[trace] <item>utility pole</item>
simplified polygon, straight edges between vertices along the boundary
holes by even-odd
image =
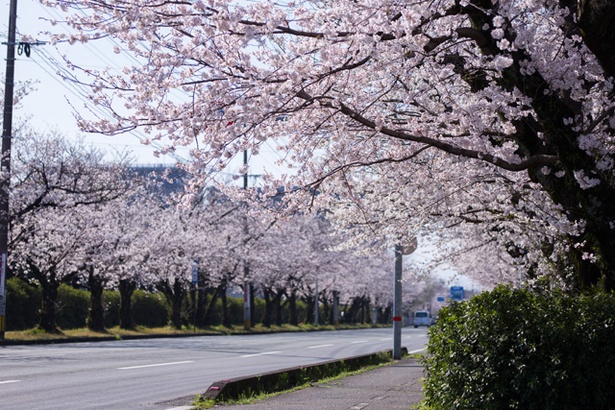
[[[248,279],[249,273],[249,269],[247,264],[244,259],[244,268],[243,266],[244,274],[244,329],[248,332],[251,328],[251,285]],[[245,173],[243,175],[243,189],[247,191],[248,185],[248,173],[247,169],[248,159],[248,155],[247,150],[243,150],[243,164],[245,169]],[[244,228],[247,233],[247,216],[245,216],[246,220],[246,224]],[[247,209],[245,211],[247,214]]]
[[[402,246],[396,243],[394,251],[395,265],[394,285],[393,330],[394,334],[393,339],[393,359],[397,360],[401,359],[401,340],[402,318],[402,270],[403,266],[402,259]]]
[[[319,325],[319,294],[318,283],[318,279],[316,279],[315,286],[315,291],[314,312],[314,325],[317,326]]]
[[[393,318],[393,329],[394,333],[393,340],[393,359],[401,360],[401,342],[403,321],[402,310],[402,282],[403,260],[403,255],[408,255],[413,253],[416,249],[418,244],[415,236],[403,245],[397,243],[394,248],[394,256],[395,260],[394,269],[394,295]]]
[[[6,71],[2,137],[0,167],[0,281],[0,340],[4,340],[6,328],[6,285],[8,250],[9,212],[10,168],[12,128],[14,82],[16,31],[17,0],[10,0],[9,23],[9,29],[7,47]]]

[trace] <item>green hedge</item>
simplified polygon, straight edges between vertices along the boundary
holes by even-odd
[[[132,311],[134,323],[137,325],[141,325],[147,327],[159,327],[166,326],[169,321],[169,314],[167,300],[163,293],[151,293],[141,290],[136,290],[132,297]]]
[[[39,323],[41,303],[41,293],[38,287],[30,285],[22,279],[14,277],[7,280],[7,331],[25,330],[36,327]],[[90,299],[90,294],[88,290],[78,289],[66,284],[61,284],[58,290],[57,313],[57,325],[62,329],[86,328]],[[132,312],[135,325],[140,325],[148,327],[158,327],[168,325],[170,318],[170,305],[163,293],[152,293],[138,289],[132,296]],[[119,325],[120,292],[115,290],[105,290],[103,294],[104,315],[106,328],[111,328]],[[228,296],[227,300],[230,323],[236,325],[244,324],[243,311],[243,298]],[[220,325],[222,321],[222,300],[217,298],[210,325]],[[254,305],[255,317],[259,322],[263,317],[266,303],[260,298],[255,298]],[[192,325],[193,319],[191,302],[186,300],[186,310],[183,321]],[[306,304],[302,301],[297,301],[299,320],[303,322],[306,312]],[[289,323],[289,315],[288,304],[283,307],[282,317],[284,323]]]
[[[615,295],[603,294],[573,298],[559,293],[536,295],[530,292],[501,286],[490,292],[484,293],[462,303],[454,303],[439,312],[438,323],[431,328],[427,355],[423,360],[425,367],[425,394],[427,406],[438,409],[611,409],[615,401]]]
[[[66,284],[61,284],[58,289],[57,314],[57,325],[62,329],[69,329],[82,328],[86,327],[87,323],[90,295],[89,291],[78,289]]]
[[[23,280],[13,277],[6,280],[6,295],[7,299],[6,306],[6,317],[7,321],[6,326],[6,330],[24,330],[32,328],[38,325],[41,300],[41,292],[37,287],[31,286]]]

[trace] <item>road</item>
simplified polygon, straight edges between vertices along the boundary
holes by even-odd
[[[0,409],[121,409],[125,410],[170,408],[180,397],[188,404],[197,393],[203,393],[216,380],[251,375],[300,365],[304,365],[392,349],[393,329],[355,330],[265,334],[261,335],[210,336],[46,345],[0,347]],[[417,352],[425,348],[427,338],[425,329],[403,328],[402,343],[411,352]]]

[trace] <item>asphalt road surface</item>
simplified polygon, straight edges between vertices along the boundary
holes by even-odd
[[[0,409],[120,409],[125,410],[170,408],[180,397],[189,401],[198,393],[203,393],[214,382],[221,379],[251,375],[301,365],[305,365],[392,349],[393,341],[393,329],[376,329],[267,334],[263,335],[186,337],[102,342],[0,347]],[[402,343],[410,352],[418,352],[424,349],[427,342],[426,328],[403,328]]]

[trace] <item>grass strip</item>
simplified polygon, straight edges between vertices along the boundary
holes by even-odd
[[[205,394],[197,396],[193,405],[198,408],[206,408],[217,403],[235,403],[239,401],[251,401],[255,398],[261,398],[265,395],[286,392],[332,378],[339,378],[350,373],[388,364],[392,362],[390,350],[378,353],[325,362],[308,366],[297,367],[268,373],[234,379],[215,382]]]

